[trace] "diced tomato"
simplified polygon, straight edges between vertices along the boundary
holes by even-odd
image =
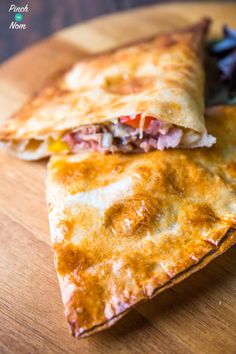
[[[139,128],[140,124],[141,114],[137,114],[137,115],[128,116],[124,116],[120,117],[120,121],[121,123],[129,125],[133,127],[134,128]],[[147,129],[151,121],[155,119],[156,118],[149,117],[151,116],[146,116],[145,118],[144,127],[142,128]]]

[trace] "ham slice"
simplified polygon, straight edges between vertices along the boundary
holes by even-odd
[[[158,138],[157,145],[157,149],[162,151],[163,150],[167,148],[173,148],[177,147],[180,143],[183,133],[182,129],[178,128],[172,128],[165,134],[160,134]]]
[[[184,148],[188,148],[201,147],[205,146],[209,147],[215,143],[216,139],[206,133],[200,133],[177,127],[169,123],[163,122],[157,119],[152,119],[148,127],[144,129],[140,135],[140,129],[135,128],[128,125],[120,123],[117,119],[115,123],[99,125],[90,125],[82,127],[75,131],[68,133],[62,138],[74,153],[80,150],[85,150],[98,151],[103,153],[124,152],[141,151],[148,152],[155,149],[160,150],[179,147]]]

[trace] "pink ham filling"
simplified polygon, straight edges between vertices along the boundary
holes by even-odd
[[[73,132],[68,133],[62,138],[69,146],[72,152],[76,152],[80,150],[91,150],[104,153],[121,151],[122,152],[141,151],[162,150],[170,148],[183,147],[195,147],[210,146],[215,143],[215,138],[206,133],[200,134],[189,130],[186,135],[183,129],[179,128],[167,123],[155,119],[149,124],[148,128],[144,129],[141,138],[139,130],[125,124],[117,123],[113,123],[106,125],[93,125],[85,126]]]

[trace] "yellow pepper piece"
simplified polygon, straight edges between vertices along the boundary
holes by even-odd
[[[57,140],[53,140],[51,137],[48,144],[48,150],[51,152],[65,152],[69,151],[69,147],[67,143],[59,139]]]

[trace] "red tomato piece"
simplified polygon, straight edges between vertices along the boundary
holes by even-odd
[[[120,117],[120,121],[121,123],[129,125],[133,127],[134,128],[139,128],[140,124],[141,114],[136,114],[138,115],[128,116],[124,116]],[[144,127],[142,128],[147,129],[151,121],[155,119],[156,118],[149,117],[151,116],[146,116],[145,118]]]

